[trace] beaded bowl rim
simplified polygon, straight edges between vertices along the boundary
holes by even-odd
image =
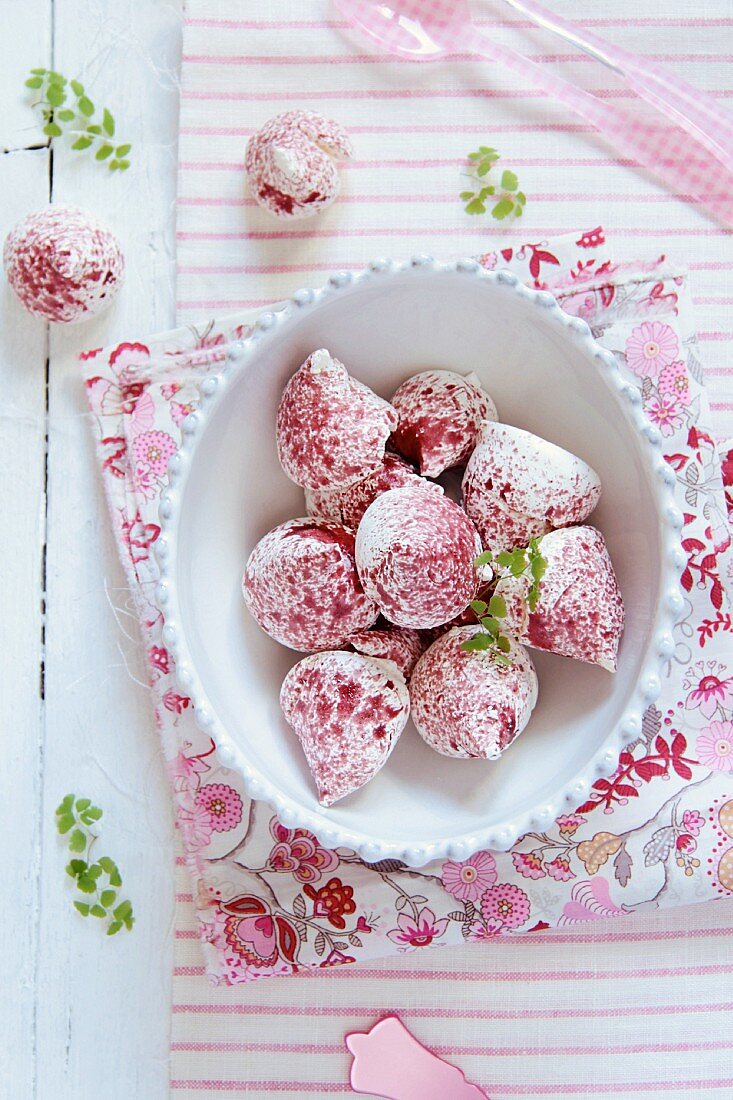
[[[358,272],[335,272],[319,289],[300,289],[278,312],[262,311],[249,335],[228,345],[226,362],[219,372],[201,381],[199,406],[182,422],[182,443],[168,465],[169,485],[162,494],[159,509],[161,534],[154,547],[161,576],[155,590],[157,602],[164,619],[163,639],[174,660],[178,685],[191,699],[197,724],[215,743],[222,764],[240,773],[249,798],[267,801],[285,827],[301,827],[315,833],[326,847],[348,847],[369,863],[397,858],[413,868],[443,858],[463,860],[481,848],[507,852],[526,831],[546,829],[564,809],[573,808],[586,798],[595,780],[612,774],[621,751],[641,734],[642,712],[660,695],[662,669],[674,652],[672,630],[684,605],[678,579],[685,561],[680,538],[683,517],[674,500],[675,476],[661,454],[662,434],[643,414],[640,391],[623,379],[614,355],[595,340],[586,322],[565,312],[551,293],[526,287],[515,273],[503,270],[487,271],[472,259],[442,262],[421,254],[403,263],[379,258]],[[598,363],[608,386],[621,396],[626,417],[641,438],[653,477],[662,535],[661,594],[656,610],[654,630],[622,716],[610,730],[594,757],[549,799],[499,825],[421,844],[380,841],[329,821],[325,808],[320,814],[299,804],[262,774],[218,718],[198,676],[182,626],[176,560],[183,493],[199,440],[214,407],[222,400],[231,377],[265,344],[294,318],[349,289],[413,271],[459,274],[501,285],[541,309]]]

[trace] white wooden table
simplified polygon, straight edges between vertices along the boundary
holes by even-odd
[[[88,1098],[156,1100],[166,1096],[173,905],[172,862],[173,823],[135,628],[127,612],[123,577],[106,519],[76,355],[79,350],[172,325],[174,318],[174,211],[181,2],[175,0],[0,0],[0,239],[21,216],[52,201],[74,203],[100,214],[118,233],[127,259],[127,286],[109,313],[80,328],[50,330],[21,310],[3,280],[0,329],[0,506],[2,518],[0,569],[0,712],[2,724],[0,838],[3,870],[3,916],[0,920],[0,1096],[14,1100]],[[103,849],[117,859],[138,914],[134,931],[108,940],[96,923],[76,916],[64,870],[66,851],[56,835],[53,810],[67,791],[88,795],[104,808]],[[133,140],[132,168],[124,175],[107,173],[86,156],[60,148],[50,151],[23,93],[23,83],[31,66],[47,66],[84,80],[95,103],[110,105],[122,134]]]
[[[0,1100],[131,1100],[160,1100],[167,1095],[169,1014],[173,908],[173,823],[134,620],[126,608],[127,594],[106,516],[76,356],[79,350],[170,327],[174,322],[174,216],[181,0],[0,0],[0,240],[21,216],[52,201],[78,203],[105,218],[122,240],[128,267],[127,285],[110,312],[81,329],[52,330],[23,313],[2,281],[0,335],[0,514],[2,518],[0,562],[0,849],[3,883],[0,929]],[[68,791],[91,797],[104,808],[103,849],[118,861],[138,918],[133,933],[106,939],[101,928],[75,914],[64,868],[68,856],[55,831],[54,808]],[[108,174],[88,158],[59,147],[51,153],[25,98],[23,84],[30,66],[47,65],[84,80],[95,102],[112,107],[120,136],[134,141],[131,170],[122,176]],[[700,326],[711,329],[723,303],[729,303],[729,263],[716,260],[723,296],[699,298]],[[613,208],[608,219],[623,224],[624,213]]]

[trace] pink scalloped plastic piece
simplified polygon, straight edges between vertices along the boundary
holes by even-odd
[[[488,652],[465,652],[460,645],[481,631],[481,626],[456,627],[435,641],[419,660],[413,672],[410,687],[413,722],[428,745],[443,755],[464,758],[497,759],[513,742],[527,725],[538,696],[537,676],[528,654],[518,643],[512,641],[509,666],[498,664]]]
[[[463,502],[466,510],[476,524],[486,545],[496,551],[510,549],[515,545],[526,545],[531,537],[542,534],[551,529],[583,521],[595,507],[601,495],[601,482],[594,470],[580,458],[540,437],[516,427],[487,421],[482,425],[479,440],[468,462],[463,481]]]
[[[263,630],[286,647],[305,652],[338,647],[354,632],[369,628],[379,616],[377,607],[365,594],[355,567],[353,533],[339,525],[310,517],[289,520],[266,534],[256,545],[247,561],[242,584],[244,598],[250,612]]]
[[[353,154],[352,143],[341,125],[314,112],[295,110],[275,116],[249,139],[245,155],[245,170],[253,193],[258,203],[277,217],[299,219],[317,214],[334,202],[340,191],[340,179],[335,161],[349,159]]]
[[[497,411],[493,399],[482,389],[479,378],[473,373],[464,376],[448,370],[431,370],[416,374],[404,382],[392,396],[392,403],[399,413],[400,422],[392,437],[392,445],[405,457],[416,464],[421,474],[430,477],[437,477],[447,469],[465,464],[477,443],[482,421],[496,419]]]
[[[529,582],[525,577],[501,579],[496,591],[503,596],[507,604],[506,628],[529,646],[598,665],[612,672],[616,671],[618,649],[625,619],[623,601],[603,535],[590,525],[555,530],[541,539],[540,550],[547,563],[546,572],[541,582],[538,602],[534,612],[529,611],[526,601]]]
[[[345,1037],[345,1043],[354,1060],[351,1067],[350,1084],[353,1092],[382,1097],[388,1100],[490,1100],[487,1094],[479,1087],[467,1081],[463,1071],[433,1054],[414,1037],[397,1017],[389,1016],[379,1020],[368,1032],[350,1032]]]
[[[378,627],[367,631],[361,631],[350,636],[347,645],[353,650],[364,655],[393,661],[399,668],[406,680],[408,680],[417,661],[427,647],[427,641],[419,631],[387,624],[383,629]]]
[[[278,408],[276,429],[278,454],[284,471],[291,480],[305,489],[330,491],[343,489],[380,470],[384,462],[386,442],[399,421],[396,410],[367,387],[349,376],[347,368],[324,348],[311,354],[291,378],[285,388]]]
[[[298,736],[316,785],[320,802],[329,806],[360,788],[372,778],[386,762],[409,716],[410,702],[404,679],[396,664],[349,652],[338,651],[315,654],[305,658],[290,670],[281,687],[280,702],[286,719]]]
[[[376,498],[364,514],[357,532],[355,552],[358,572],[365,591],[389,621],[395,625],[423,629],[440,625],[462,612],[476,594],[479,582],[473,562],[481,550],[480,537],[473,524],[462,509],[447,497],[410,487],[387,491]]]
[[[305,490],[307,512],[326,518],[356,530],[365,511],[376,497],[390,489],[410,486],[443,494],[442,487],[419,476],[404,459],[394,453],[386,453],[381,467],[364,479],[340,490]]]
[[[110,304],[121,286],[124,274],[124,260],[118,240],[107,227],[80,208],[64,204],[54,204],[29,215],[16,225],[5,240],[3,258],[7,279],[21,303],[31,313],[50,322],[71,324],[83,321],[99,313]]]

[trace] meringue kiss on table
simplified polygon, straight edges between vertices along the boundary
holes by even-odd
[[[351,142],[344,129],[336,122],[311,111],[293,110],[273,117],[248,140],[245,156],[245,170],[250,187],[258,204],[280,219],[303,219],[319,213],[333,203],[340,192],[340,180],[335,161],[350,159],[353,154]]]
[[[424,743],[445,758],[497,760],[528,725],[539,694],[538,677],[525,645],[614,670],[624,617],[622,600],[602,534],[584,523],[598,502],[602,488],[598,475],[582,458],[526,430],[499,422],[496,406],[475,375],[428,369],[405,379],[389,402],[352,376],[344,364],[323,347],[309,355],[284,386],[274,430],[279,460],[287,477],[304,490],[306,516],[286,521],[264,535],[252,550],[242,579],[245,603],[261,628],[283,646],[308,654],[286,674],[280,697],[283,714],[298,738],[323,805],[328,806],[358,790],[385,765],[410,716]],[[456,485],[464,468],[460,504],[434,478]]]
[[[53,204],[27,216],[13,228],[6,238],[3,251],[4,268],[9,283],[24,308],[37,317],[60,324],[75,324],[93,317],[109,306],[119,290],[124,276],[124,258],[118,241],[106,226],[80,208],[64,204]]]

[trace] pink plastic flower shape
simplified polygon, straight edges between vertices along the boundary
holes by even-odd
[[[724,707],[733,705],[733,677],[723,680],[713,675],[707,675],[702,678],[696,688],[691,691],[687,698],[686,703],[688,709],[699,709],[705,718],[711,719],[717,710],[718,705]]]
[[[196,804],[208,812],[211,822],[211,828],[213,832],[226,832],[236,827],[242,821],[242,799],[235,789],[225,784],[216,783],[201,786],[196,793],[195,800]]]
[[[487,923],[492,920],[501,920],[506,929],[513,929],[519,927],[526,922],[530,914],[530,902],[527,894],[514,884],[502,883],[493,886],[483,893],[481,905],[482,916]]]
[[[713,722],[700,733],[696,740],[696,751],[700,763],[714,770],[725,772],[733,772],[733,722],[728,721]]]
[[[541,857],[534,852],[525,853],[521,852],[512,852],[512,860],[516,871],[524,877],[531,879],[539,879],[546,876]]]
[[[661,370],[658,381],[658,387],[661,393],[673,394],[684,406],[689,400],[689,379],[684,362],[680,361],[675,361]]]
[[[693,836],[698,836],[705,822],[703,817],[697,810],[686,810],[683,815],[682,824],[685,831]]]
[[[463,862],[447,861],[442,868],[442,883],[447,892],[461,901],[476,901],[488,887],[494,885],[498,876],[494,857],[486,851],[479,851]]]
[[[290,873],[301,883],[312,883],[318,881],[325,874],[335,869],[339,863],[339,858],[334,852],[321,846],[313,834],[303,829],[288,829],[279,823],[276,818],[271,818],[270,831],[276,842],[268,858],[268,866],[277,872]]]
[[[669,437],[684,424],[683,407],[675,394],[667,393],[660,393],[659,397],[653,394],[645,405],[645,410],[651,421],[658,426],[663,436]]]
[[[679,349],[678,339],[672,327],[659,321],[648,321],[640,324],[632,332],[626,344],[626,354],[628,367],[641,378],[657,378],[661,370],[676,360]]]
[[[390,939],[397,944],[415,947],[423,947],[428,946],[437,938],[443,935],[448,924],[448,919],[436,920],[435,915],[429,908],[425,907],[418,914],[417,919],[403,912],[399,916],[397,920],[398,928],[390,930],[387,934]]]
[[[152,472],[157,478],[166,475],[169,460],[177,449],[176,443],[170,435],[162,431],[142,432],[133,440],[132,447],[133,455],[136,461],[141,464],[147,464]]]

